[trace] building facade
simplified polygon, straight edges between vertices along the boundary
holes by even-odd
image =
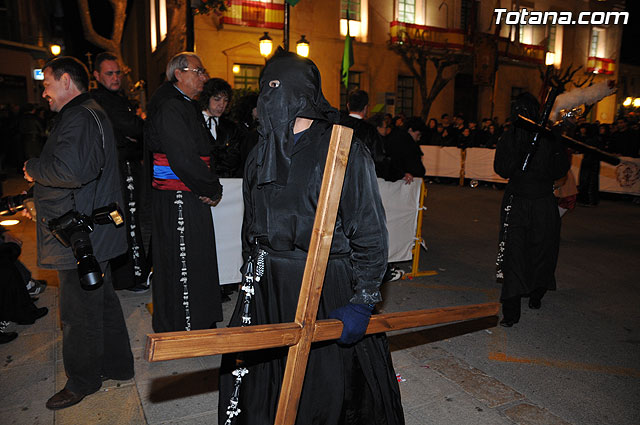
[[[370,93],[370,109],[409,116],[421,114],[422,102],[416,77],[400,56],[389,48],[390,43],[400,43],[408,36],[435,52],[440,51],[468,57],[434,101],[427,116],[439,118],[444,113],[463,113],[469,120],[497,116],[502,123],[509,114],[511,100],[521,92],[528,91],[543,98],[540,69],[544,70],[546,59],[558,69],[582,67],[573,80],[580,81],[593,74],[595,81],[618,78],[619,56],[623,24],[610,22],[593,25],[564,25],[551,23],[533,25],[496,25],[496,8],[548,12],[571,12],[576,16],[585,11],[599,12],[624,11],[624,0],[571,0],[565,1],[483,0],[301,0],[290,11],[289,39],[291,51],[303,34],[310,44],[310,57],[321,70],[324,94],[334,107],[344,107],[346,90],[341,80],[341,67],[348,16],[350,33],[353,37],[354,65],[350,68],[349,89],[360,88]],[[236,89],[257,89],[257,79],[266,59],[260,55],[259,40],[267,31],[276,46],[282,41],[286,0],[229,0],[227,12],[190,15],[187,9],[203,5],[197,0],[146,0],[144,4],[149,45],[147,69],[149,87],[152,91],[160,84],[164,65],[171,55],[190,47],[199,54],[212,77],[224,78]],[[612,122],[620,99],[611,96],[598,103],[589,114],[592,121]],[[427,66],[427,87],[432,85],[436,69],[430,62]]]
[[[0,104],[9,104],[22,105],[28,102],[33,103],[39,103],[41,92],[41,87],[38,81],[39,75],[34,75],[34,71],[41,69],[44,64],[52,55],[49,49],[53,42],[52,35],[56,11],[56,2],[41,2],[34,0],[0,0],[0,59]]]

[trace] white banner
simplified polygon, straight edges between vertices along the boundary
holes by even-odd
[[[423,153],[422,161],[426,171],[426,175],[431,176],[452,177],[457,178],[460,176],[461,160],[461,149],[454,147],[426,146],[424,145],[420,147]]]
[[[242,179],[220,179],[223,189],[223,198],[217,206],[212,208],[215,232],[219,276],[221,284],[238,283],[242,280],[240,270],[242,263],[241,233],[243,214]],[[393,262],[410,260],[416,231],[421,181],[416,179],[412,184],[406,185],[403,180],[396,182],[387,182],[378,178],[380,191],[386,215],[389,238],[389,261]]]

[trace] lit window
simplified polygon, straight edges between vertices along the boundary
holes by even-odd
[[[341,36],[346,36],[347,30],[347,14],[349,19],[349,33],[351,37],[356,37],[362,41],[366,41],[368,30],[368,0],[341,0],[340,7],[340,32]]]
[[[606,42],[605,34],[605,30],[601,28],[592,28],[591,37],[589,48],[589,57],[596,57],[605,58],[605,40]]]
[[[347,19],[356,21],[360,21],[361,17],[360,13],[361,9],[361,0],[341,0],[341,19]]]
[[[159,43],[165,40],[168,32],[167,13],[166,0],[150,0],[150,26],[151,48],[152,52],[156,50]]]
[[[150,21],[151,51],[155,51],[157,47],[157,37],[156,14],[156,0],[150,0]]]
[[[255,91],[259,90],[259,77],[263,67],[259,65],[241,64],[234,64],[232,69],[233,71],[234,78],[233,89],[239,89],[251,90]]]
[[[555,53],[556,36],[557,30],[557,25],[551,23],[549,26],[548,39],[547,50],[550,52]]]
[[[415,23],[415,0],[398,0],[398,21],[408,23]]]
[[[395,110],[395,114],[403,113],[405,116],[409,117],[413,116],[414,88],[414,77],[398,76],[397,91],[397,101]]]

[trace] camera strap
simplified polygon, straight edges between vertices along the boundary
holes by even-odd
[[[96,112],[92,109],[86,106],[82,105],[84,108],[90,112],[97,124],[101,136],[103,153],[106,160],[106,156],[104,153],[105,142],[104,135],[104,129],[102,124]],[[95,209],[95,199],[97,192],[97,188],[98,182],[102,175],[103,167],[101,167],[98,175],[96,179],[96,183],[94,188],[94,192],[92,210]],[[75,203],[75,197],[74,199],[74,205]]]

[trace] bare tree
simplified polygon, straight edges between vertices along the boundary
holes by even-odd
[[[390,41],[388,48],[400,56],[418,82],[422,103],[421,118],[427,119],[432,104],[439,94],[457,74],[470,60],[470,56],[447,48],[429,46],[426,40],[413,38],[403,31],[398,34],[399,41],[395,42]],[[435,68],[435,77],[432,84],[428,87],[427,75],[429,61]]]
[[[117,56],[124,69],[123,70],[127,76],[130,70],[124,62],[121,48],[121,44],[126,16],[127,0],[109,0],[113,11],[113,26],[110,39],[102,36],[95,31],[91,19],[91,15],[88,3],[88,0],[77,0],[80,13],[83,30],[86,39],[95,45],[113,53]]]

